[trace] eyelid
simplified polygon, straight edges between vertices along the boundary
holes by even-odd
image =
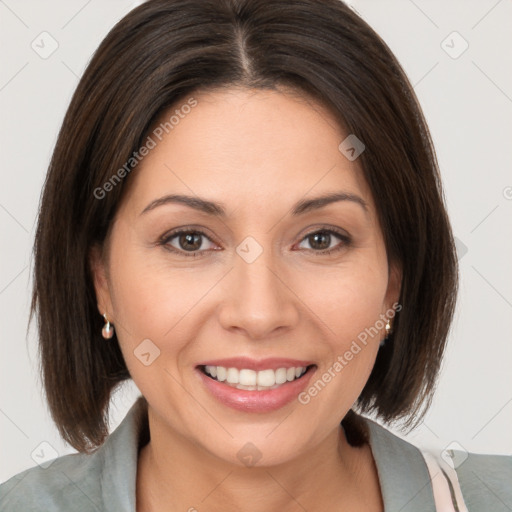
[[[319,232],[323,232],[332,233],[343,239],[351,239],[350,235],[344,230],[340,228],[334,226],[328,225],[315,225],[313,226],[309,226],[303,231],[305,231],[303,235],[300,235],[300,239],[301,241],[305,238]]]
[[[184,225],[167,231],[159,237],[158,241],[161,242],[169,239],[179,234],[185,233],[189,233],[191,232],[201,234],[206,237],[213,242],[217,243],[212,235],[208,233],[210,231],[205,228],[192,225]]]

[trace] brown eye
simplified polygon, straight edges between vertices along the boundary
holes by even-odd
[[[178,243],[181,249],[186,251],[190,251],[199,250],[202,244],[202,235],[195,233],[187,233],[185,234],[180,234],[178,237]]]
[[[320,254],[328,254],[342,249],[350,244],[350,238],[346,235],[330,229],[324,229],[309,234],[304,237],[301,243],[307,242],[310,247],[301,247],[308,250],[316,252]],[[336,238],[338,242],[336,245]]]
[[[169,251],[186,256],[191,256],[195,257],[204,255],[212,250],[215,245],[205,233],[195,230],[180,230],[164,235],[158,244],[163,246]]]
[[[313,249],[324,250],[330,248],[331,239],[331,235],[326,232],[318,232],[307,237],[309,241],[310,245]]]

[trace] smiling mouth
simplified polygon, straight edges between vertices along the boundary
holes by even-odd
[[[256,371],[251,369],[204,365],[199,366],[199,369],[208,377],[216,381],[237,389],[251,391],[266,391],[278,388],[287,384],[303,378],[305,374],[313,370],[317,365],[312,365],[273,369],[267,369]]]

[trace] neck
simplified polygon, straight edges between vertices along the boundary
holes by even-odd
[[[282,464],[264,467],[248,467],[232,464],[211,454],[178,433],[171,431],[153,416],[149,407],[148,415],[151,440],[140,450],[137,477],[137,512],[184,511],[194,512],[209,511],[243,510],[249,512],[278,510],[284,512],[326,509],[379,511],[383,509],[377,474],[369,445],[354,448],[347,442],[342,427],[337,427],[314,449]]]

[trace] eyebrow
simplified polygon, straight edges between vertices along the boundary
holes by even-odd
[[[164,196],[153,201],[146,206],[140,215],[144,214],[161,206],[169,204],[182,204],[194,209],[213,216],[226,218],[226,210],[223,203],[214,202],[196,197],[178,194],[172,194]],[[292,215],[297,216],[315,210],[319,209],[332,203],[342,201],[349,201],[360,205],[367,214],[368,209],[368,205],[361,197],[355,194],[343,192],[328,193],[312,199],[304,199],[296,203],[292,209]]]

